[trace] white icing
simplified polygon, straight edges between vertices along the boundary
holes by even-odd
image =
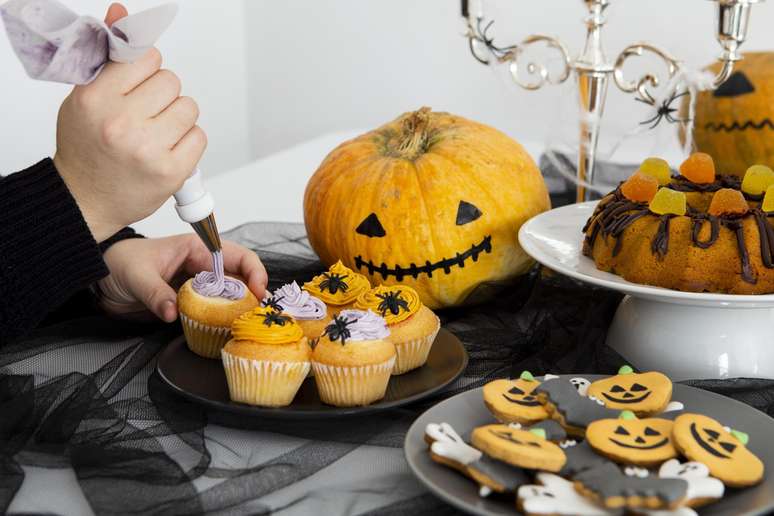
[[[434,442],[431,446],[431,451],[437,455],[459,463],[465,465],[480,459],[482,455],[480,451],[467,444],[448,423],[444,423],[438,424],[432,423],[427,425],[425,432]]]
[[[609,510],[593,503],[578,493],[575,489],[573,483],[553,474],[542,472],[538,472],[536,478],[541,485],[525,485],[518,488],[517,495],[525,512],[531,514],[558,515],[567,516],[571,515],[582,516],[606,516],[619,513],[615,510]]]
[[[547,381],[551,379],[555,379],[560,377],[559,376],[551,374],[545,374],[543,377],[543,381]]]
[[[492,489],[486,486],[481,485],[479,489],[479,496],[483,498],[487,497],[492,493]]]
[[[724,493],[724,484],[718,479],[709,476],[709,469],[705,464],[698,462],[691,462],[681,463],[676,459],[671,459],[660,466],[659,475],[662,478],[680,478],[688,481],[688,489],[686,495],[687,500],[706,498],[721,498]]]
[[[560,448],[564,449],[576,446],[577,445],[577,441],[570,439],[563,441],[559,444]]]
[[[670,401],[664,411],[665,412],[670,412],[682,410],[684,409],[684,405],[682,402],[676,401]]]
[[[570,378],[570,383],[575,386],[577,390],[580,395],[586,397],[588,392],[588,389],[591,383],[589,380],[581,377]]]
[[[523,426],[519,423],[515,422],[514,423],[510,423],[509,422],[508,427],[515,429],[521,429],[522,427]]]
[[[595,401],[598,405],[603,406],[605,406],[605,402],[593,396],[589,395],[588,398],[589,399]]]
[[[634,466],[628,466],[624,468],[624,472],[627,476],[631,477],[646,478],[650,475],[649,471],[645,468],[638,467]]]

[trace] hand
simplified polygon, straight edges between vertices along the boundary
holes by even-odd
[[[202,270],[212,270],[212,256],[196,235],[188,234],[156,239],[126,239],[113,244],[103,256],[111,274],[98,282],[100,293],[100,305],[108,312],[116,315],[134,313],[148,309],[159,318],[167,322],[173,322],[177,316],[176,291],[169,285],[182,276],[189,277]],[[267,274],[259,258],[253,251],[229,241],[223,241],[224,266],[226,273],[244,279],[248,287],[259,300],[264,297],[267,281]]]
[[[154,48],[133,64],[108,63],[93,83],[75,87],[60,108],[57,127],[57,147],[54,163],[79,206],[93,235],[99,243],[121,229],[152,214],[178,189],[193,171],[206,148],[206,135],[196,124],[199,113],[197,104],[190,97],[180,97],[181,81],[169,70],[161,69],[161,54]],[[121,4],[112,4],[106,17],[106,23],[111,24],[128,13]]]

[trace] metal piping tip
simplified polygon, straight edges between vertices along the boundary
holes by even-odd
[[[208,217],[200,221],[190,224],[202,240],[210,252],[220,251],[222,246],[216,222],[212,212]]]

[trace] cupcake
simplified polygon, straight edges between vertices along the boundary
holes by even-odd
[[[440,328],[440,322],[437,316],[428,308],[424,306],[415,290],[407,286],[379,286],[360,295],[356,303],[356,308],[360,310],[371,310],[381,315],[385,320],[391,333],[387,339],[396,346],[397,358],[393,374],[398,375],[420,367],[426,363],[431,347]]]
[[[230,328],[233,321],[241,314],[258,306],[258,301],[241,280],[224,276],[222,254],[218,252],[213,254],[213,272],[207,271],[200,272],[186,282],[178,291],[178,307],[181,323],[189,349],[198,355],[209,358],[219,358],[221,349],[230,338]]]
[[[366,277],[355,272],[343,265],[340,260],[327,271],[317,276],[310,281],[304,284],[304,290],[326,303],[328,310],[328,314],[332,317],[343,310],[353,308],[357,297],[370,288],[370,283]]]
[[[277,407],[289,405],[309,372],[311,349],[301,327],[289,316],[265,307],[258,307],[241,315],[233,322],[231,330],[232,337],[221,350],[222,359],[231,398],[234,401],[258,406]]]
[[[292,317],[302,329],[306,337],[311,341],[320,337],[330,321],[330,317],[327,314],[327,306],[323,301],[302,290],[295,281],[281,287],[265,297],[261,304],[265,307],[271,307]]]
[[[312,356],[312,366],[320,398],[323,402],[340,407],[367,405],[384,397],[396,356],[394,345],[385,339],[390,334],[383,319],[371,311],[345,310],[334,317],[315,347]]]

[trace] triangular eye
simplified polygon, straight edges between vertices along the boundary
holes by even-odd
[[[360,224],[356,229],[356,233],[371,237],[383,237],[387,234],[375,213],[370,213]]]
[[[624,427],[620,426],[618,426],[615,431],[615,434],[622,435],[630,435],[630,434]]]
[[[707,429],[705,428],[704,430],[709,437],[713,439],[717,439],[718,438],[720,434],[716,431],[711,429]]]
[[[510,393],[508,394],[523,395],[524,393],[524,391],[517,387],[512,387],[508,392]]]
[[[713,97],[733,97],[754,92],[755,88],[745,74],[740,71],[736,71],[722,84],[713,92]]]
[[[618,385],[614,385],[610,390],[610,392],[614,392],[616,393],[625,391],[626,390],[622,387]]]
[[[458,209],[456,217],[456,225],[461,226],[469,223],[479,218],[483,213],[474,205],[463,200],[461,200],[458,206]]]
[[[731,454],[737,447],[738,446],[734,444],[729,442],[725,442],[721,441],[719,443],[722,448]]]
[[[644,434],[647,436],[657,436],[662,435],[658,431],[650,427],[646,427],[644,431]]]
[[[631,388],[630,390],[634,392],[639,392],[648,390],[647,387],[637,383],[634,383]]]

